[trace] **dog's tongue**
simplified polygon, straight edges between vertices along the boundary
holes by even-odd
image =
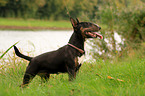
[[[101,39],[103,39],[103,36],[96,32],[92,32],[94,33]]]

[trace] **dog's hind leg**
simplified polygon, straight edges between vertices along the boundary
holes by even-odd
[[[20,86],[23,87],[27,86],[30,82],[36,75],[38,72],[38,67],[34,66],[34,63],[30,63],[32,64],[29,64],[24,75],[23,82],[24,83]]]
[[[42,82],[45,82],[43,83],[47,82],[50,76],[50,74],[48,73],[42,73],[38,75],[41,77]]]
[[[29,83],[36,75],[37,74],[33,74],[25,73],[23,80],[23,84],[21,84],[22,89],[23,88],[26,87]]]

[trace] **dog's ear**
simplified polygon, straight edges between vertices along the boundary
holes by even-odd
[[[78,17],[77,19],[76,17],[77,25],[79,22]]]
[[[73,27],[77,27],[77,25],[78,21],[74,20],[71,16],[70,19],[70,20]]]

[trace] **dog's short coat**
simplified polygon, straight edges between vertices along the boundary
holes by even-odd
[[[67,72],[69,75],[69,80],[73,80],[73,78],[76,78],[76,73],[79,69],[81,65],[81,64],[78,63],[78,57],[81,57],[84,53],[85,55],[84,47],[84,43],[86,38],[96,38],[98,37],[102,39],[104,37],[96,32],[102,28],[97,25],[89,22],[79,22],[79,20],[78,19],[74,20],[74,19],[70,17],[70,20],[72,24],[74,31],[67,45],[66,45],[62,47],[57,50],[50,52],[45,53],[35,57],[32,57],[26,56],[20,53],[16,46],[14,46],[14,48],[16,55],[29,61],[30,61],[29,65],[27,66],[25,74],[23,80],[23,84],[20,86],[23,87],[26,85],[37,75],[41,76],[42,80],[46,79],[45,80],[45,81],[49,78],[50,74],[56,73],[56,74],[61,72],[62,73]]]

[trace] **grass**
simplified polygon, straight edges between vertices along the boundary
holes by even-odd
[[[17,26],[32,27],[52,27],[67,28],[71,28],[72,27],[69,21],[55,21],[41,20],[27,19],[29,20],[25,19],[27,20],[23,19],[19,19],[7,18],[0,18],[0,26]]]
[[[16,45],[18,42],[19,44],[19,41],[17,42],[13,45],[11,46],[9,46],[11,47],[7,49],[0,57],[0,59],[3,58],[4,55],[7,54],[10,49],[13,48],[14,45]]]
[[[78,74],[76,79],[72,82],[68,81],[68,74],[51,75],[50,80],[46,83],[42,83],[41,85],[41,79],[37,76],[36,76],[26,89],[22,89],[18,87],[22,82],[23,75],[27,64],[29,63],[13,55],[8,58],[5,58],[1,59],[1,64],[3,64],[3,66],[1,66],[0,73],[0,96],[50,96],[102,96],[144,96],[145,92],[144,90],[145,88],[145,55],[144,51],[134,51],[134,50],[129,54],[132,56],[116,61],[115,59],[111,64],[110,60],[108,61],[99,60],[95,62],[84,63],[81,68]],[[120,81],[116,79],[124,80]],[[109,78],[112,77],[113,79]]]

